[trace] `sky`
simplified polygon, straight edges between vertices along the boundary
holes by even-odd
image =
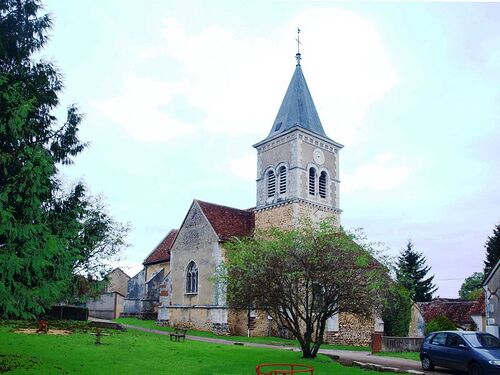
[[[55,62],[64,76],[65,88],[56,114],[63,121],[65,107],[75,102],[85,115],[80,137],[90,145],[71,166],[60,169],[67,181],[84,181],[92,193],[105,196],[111,213],[118,220],[132,224],[128,247],[117,264],[132,276],[140,270],[142,262],[171,228],[179,228],[194,198],[238,208],[254,207],[256,196],[256,151],[251,146],[268,135],[295,67],[296,29],[301,28],[302,68],[327,136],[346,146],[340,152],[340,203],[342,225],[350,229],[363,228],[370,241],[382,242],[387,254],[396,257],[410,238],[424,255],[439,288],[435,296],[456,297],[464,278],[483,268],[486,240],[500,220],[500,154],[498,147],[500,136],[500,3],[412,3],[269,1],[130,1],[126,0],[68,1],[49,0],[44,3],[54,19],[51,41],[43,52],[44,58]]]

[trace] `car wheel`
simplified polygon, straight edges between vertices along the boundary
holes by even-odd
[[[434,365],[429,356],[423,356],[421,360],[423,370],[427,371],[431,371],[434,369]]]
[[[483,375],[483,372],[481,366],[477,363],[473,363],[469,365],[468,370],[468,374],[471,375]]]

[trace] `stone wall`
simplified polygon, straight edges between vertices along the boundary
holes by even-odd
[[[142,300],[145,296],[145,269],[143,269],[128,281],[127,295],[124,302],[123,316],[134,316],[139,314],[142,310]]]
[[[375,323],[375,319],[366,319],[352,314],[339,312],[339,324],[338,331],[325,332],[325,341],[330,344],[343,345],[369,346],[371,342],[371,334],[374,330]]]
[[[419,351],[422,343],[424,339],[423,337],[398,337],[382,336],[382,343],[381,352],[398,352],[415,351]]]
[[[314,223],[318,223],[327,218],[332,218],[336,224],[340,224],[340,216],[335,210],[308,202],[304,201],[298,201],[296,202],[288,202],[283,204],[260,210],[255,212],[255,227],[257,230],[268,229],[274,227],[282,229],[293,229],[305,221],[311,221]]]
[[[303,129],[297,129],[257,145],[257,209],[297,198],[317,203],[334,208],[339,208],[338,152],[343,146],[332,141],[314,134]],[[285,166],[287,170],[287,188],[285,194],[279,192],[270,198],[267,193],[267,173],[273,169],[276,175],[281,166]],[[326,171],[328,175],[327,186],[327,195],[324,199],[318,194],[313,195],[309,194],[309,180],[308,175],[310,167],[314,167],[318,173],[316,179],[322,171]],[[324,154],[324,161],[317,163],[314,158],[314,151]]]
[[[222,335],[226,335],[229,333],[227,321],[228,313],[227,308],[215,307],[202,307],[192,306],[188,307],[170,306],[168,309],[169,318],[168,323],[171,326],[182,326],[191,329],[201,330],[213,332]]]
[[[164,274],[168,274],[170,267],[170,263],[168,262],[161,262],[163,263],[158,263],[145,266],[146,273],[145,276],[145,280],[149,280],[153,275],[155,273],[161,270],[162,269],[164,270]]]
[[[294,208],[297,209],[296,204],[289,203],[281,205],[255,212],[255,226],[256,230],[262,230],[269,229],[273,227],[284,229],[291,229],[295,226],[294,213]]]
[[[106,292],[117,292],[124,296],[127,296],[128,282],[131,278],[120,269],[117,268],[108,274],[109,282],[106,288]]]
[[[225,306],[225,295],[216,284],[214,278],[217,268],[222,261],[222,252],[219,240],[213,229],[203,213],[196,200],[187,215],[183,225],[180,229],[175,242],[171,250],[170,275],[172,286],[171,303],[175,306]],[[186,293],[186,269],[191,261],[195,262],[198,269],[198,293]]]
[[[273,323],[273,321],[268,319],[268,314],[263,310],[253,310],[250,314],[253,329],[251,329],[250,334],[252,336],[271,336],[277,334],[277,329]],[[230,309],[228,313],[228,326],[230,335],[247,336],[248,332],[248,310],[244,309]]]
[[[94,300],[91,300],[86,303],[89,312],[89,316],[102,319],[107,319],[111,320],[119,316],[116,311],[116,300],[119,295],[123,299],[120,295],[115,292],[110,292],[101,294],[100,297]]]

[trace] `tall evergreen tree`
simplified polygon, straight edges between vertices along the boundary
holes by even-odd
[[[413,301],[418,302],[425,302],[431,300],[433,294],[437,289],[433,283],[432,283],[434,276],[432,276],[425,278],[431,268],[426,265],[426,260],[422,253],[420,253],[414,249],[414,244],[410,239],[405,248],[401,253],[398,259],[397,267],[396,271],[397,281],[408,290]]]
[[[42,313],[46,307],[60,300],[71,285],[77,265],[90,260],[87,250],[96,236],[109,235],[110,228],[99,233],[91,230],[92,208],[82,183],[77,184],[68,192],[63,193],[57,167],[61,164],[71,164],[74,157],[84,149],[85,145],[78,138],[78,130],[82,117],[75,106],[68,107],[66,120],[61,125],[51,112],[58,104],[58,95],[62,88],[61,76],[51,62],[35,59],[34,54],[40,51],[47,42],[51,21],[48,15],[41,15],[42,7],[39,0],[0,0],[0,317],[16,317],[27,318]]]
[[[500,258],[500,224],[497,224],[493,231],[493,235],[489,237],[485,244],[486,252],[486,259],[484,263],[485,264],[484,273],[486,276],[493,267],[494,267]]]

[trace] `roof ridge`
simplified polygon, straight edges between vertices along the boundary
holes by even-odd
[[[244,212],[250,212],[246,210],[248,209],[242,209],[229,206],[205,201],[197,199],[194,199],[195,201],[210,205],[215,206],[227,208],[234,210],[236,210]]]

